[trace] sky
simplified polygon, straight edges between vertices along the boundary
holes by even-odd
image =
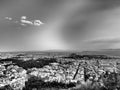
[[[0,51],[33,51],[31,50],[38,51],[54,50],[75,51],[93,50],[110,49],[119,49],[120,47],[120,0],[0,0]]]

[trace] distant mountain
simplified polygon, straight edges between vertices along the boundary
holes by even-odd
[[[47,55],[54,55],[52,56],[56,55],[54,56],[64,55],[64,56],[68,55],[72,53],[75,53],[79,55],[106,55],[115,56],[119,56],[120,58],[120,49],[106,49],[102,50],[90,51],[81,51],[83,52],[75,51],[58,51],[60,50],[56,51],[49,50],[47,51],[26,51],[12,52],[0,52],[3,53],[12,53],[10,54],[20,53],[33,54]]]

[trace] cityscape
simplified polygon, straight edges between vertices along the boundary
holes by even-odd
[[[62,56],[58,51],[57,55],[52,54],[51,56],[49,52],[49,54],[44,52],[42,53],[33,53],[35,54],[28,52],[21,53],[16,52],[12,53],[1,53],[0,68],[0,90],[119,90],[120,88],[120,57],[115,56],[103,55],[82,55],[75,53],[64,53]]]
[[[0,0],[0,90],[120,90],[120,0]]]

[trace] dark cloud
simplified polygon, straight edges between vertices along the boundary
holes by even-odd
[[[113,47],[115,46],[119,46],[120,44],[120,38],[110,38],[112,39],[109,38],[107,39],[101,39],[88,41],[85,46],[87,48],[88,50],[88,48],[93,50],[100,49],[110,49],[119,48],[117,47]]]
[[[89,43],[93,44],[113,44],[120,43],[120,38],[115,38],[111,39],[106,39],[94,40]]]
[[[73,3],[74,7],[72,8],[70,13],[68,13],[68,17],[65,18],[66,21],[64,23],[62,29],[63,30],[62,34],[64,39],[67,43],[78,44],[79,44],[80,40],[83,40],[93,35],[96,30],[92,28],[99,26],[103,23],[105,18],[103,17],[108,15],[103,13],[106,12],[110,10],[114,10],[112,9],[116,8],[120,6],[120,1],[116,0],[112,1],[114,0],[84,0],[86,1],[81,0],[79,1],[75,1],[78,3],[83,2],[84,6],[82,8],[80,3],[78,6],[79,7],[76,7],[76,3]]]

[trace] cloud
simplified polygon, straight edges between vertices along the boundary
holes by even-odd
[[[35,26],[39,26],[43,24],[45,23],[43,23],[39,20],[34,20],[34,24]]]
[[[105,43],[109,44],[113,44],[120,43],[120,38],[109,38],[107,39],[101,39],[93,40],[89,43],[96,44],[105,44]]]
[[[31,25],[32,26],[39,26],[43,24],[45,24],[39,20],[29,20],[28,21],[27,16],[21,16],[20,21],[18,20],[14,21],[11,17],[5,17],[5,19],[10,21],[13,20],[13,23],[19,24],[23,26]]]
[[[27,24],[32,25],[34,24],[30,21],[26,20],[21,20],[21,24]]]
[[[22,26],[26,26],[26,24],[21,23]]]
[[[6,20],[12,20],[12,18],[10,17],[5,17]]]
[[[39,20],[31,20],[33,21],[27,20],[27,17],[26,16],[22,16],[20,22],[21,20],[21,25],[28,24],[28,25],[39,26],[43,24],[45,23],[43,23]]]
[[[115,48],[119,48],[120,44],[120,38],[102,38],[104,39],[99,39],[87,41],[85,45],[84,46],[85,48],[90,49],[96,50],[97,49],[108,49]]]
[[[27,17],[26,16],[22,16],[21,19],[27,19]]]

